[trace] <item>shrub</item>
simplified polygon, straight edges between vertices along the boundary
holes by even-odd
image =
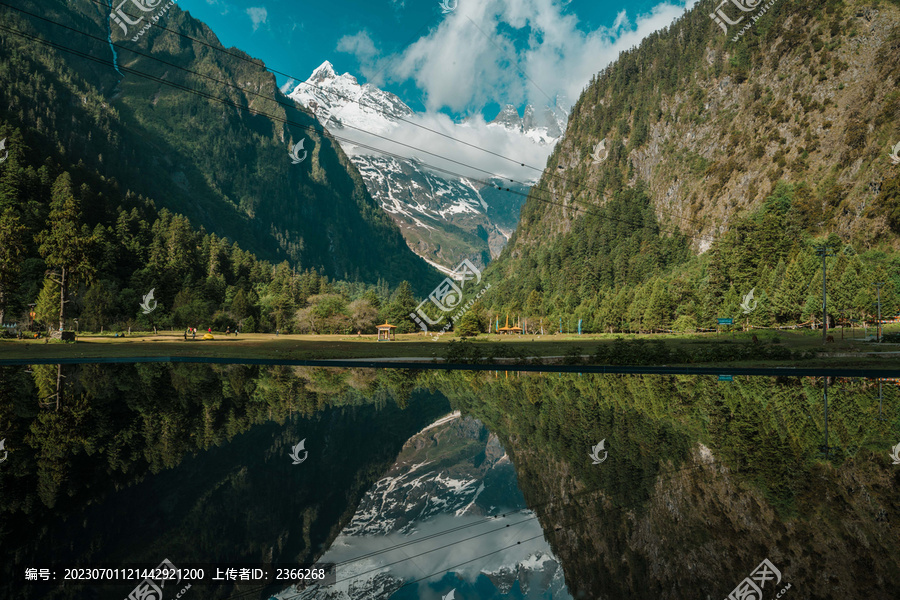
[[[487,355],[487,359],[489,362],[493,362],[497,359],[502,358],[510,358],[518,363],[522,363],[526,362],[526,359],[524,350],[516,346],[508,344],[494,344],[496,345],[491,345]]]
[[[812,358],[813,354],[795,353],[785,347],[776,345],[742,344],[733,344],[727,341],[718,342],[690,352],[680,348],[668,348],[661,340],[654,340],[649,343],[641,339],[629,341],[618,338],[610,345],[599,347],[593,359],[599,364],[618,365],[632,365],[636,366],[649,365],[689,363],[715,363],[745,360],[786,360]]]
[[[576,346],[566,353],[563,360],[563,364],[570,365],[579,365],[584,363],[582,355],[583,351],[581,347]]]
[[[448,344],[445,356],[446,362],[453,364],[462,364],[477,363],[481,361],[482,357],[482,349],[466,340],[457,341],[453,340]]]
[[[464,338],[477,336],[481,331],[481,325],[476,314],[472,311],[468,311],[462,316],[457,325],[455,325],[455,331],[459,337]]]

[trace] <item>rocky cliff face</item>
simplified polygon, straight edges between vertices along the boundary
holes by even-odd
[[[670,27],[650,37],[598,75],[575,104],[566,130],[538,187],[551,190],[542,194],[533,191],[529,205],[555,198],[559,204],[587,206],[604,204],[618,188],[644,185],[652,197],[658,218],[668,228],[691,234],[695,251],[704,251],[738,213],[758,206],[780,181],[806,185],[803,207],[811,234],[834,231],[865,246],[898,239],[890,233],[889,213],[898,200],[882,192],[897,176],[897,167],[890,158],[891,148],[900,140],[898,79],[900,10],[895,5],[832,1],[814,5],[777,3],[736,42],[737,27],[727,35],[708,17],[708,7],[698,5]],[[516,244],[540,244],[550,235],[567,231],[579,214],[556,205],[537,210],[543,217],[518,231]]]
[[[34,19],[11,10],[0,17],[4,25],[64,48],[96,57],[97,63],[18,35],[3,36],[2,55],[21,58],[0,73],[0,120],[29,132],[28,144],[53,160],[73,164],[81,162],[132,193],[152,199],[160,206],[189,217],[191,224],[236,242],[259,257],[276,262],[284,260],[340,278],[399,283],[405,278],[424,292],[433,286],[438,274],[409,250],[394,223],[378,207],[357,171],[332,137],[277,89],[275,78],[260,61],[232,49],[225,49],[211,30],[178,7],[158,3],[161,27],[151,27],[151,15],[142,16],[137,3],[119,3],[130,21],[140,17],[139,24],[120,28],[110,17],[110,7],[98,2],[35,2],[26,0],[16,6],[47,20]],[[33,87],[37,72],[43,83]]]

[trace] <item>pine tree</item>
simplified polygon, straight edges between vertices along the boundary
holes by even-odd
[[[654,288],[643,316],[644,326],[652,330],[658,330],[667,327],[671,320],[671,302],[666,283],[658,278],[653,287]]]
[[[740,313],[740,305],[743,298],[738,292],[736,288],[732,285],[725,294],[719,307],[720,313],[723,317],[734,318],[736,319]]]
[[[25,228],[18,217],[12,209],[5,209],[0,214],[0,325],[4,322],[5,312],[7,301],[7,291],[15,282],[23,255],[25,251]]]
[[[845,267],[839,279],[835,276],[834,283],[829,285],[830,288],[833,285],[833,289],[829,289],[829,300],[833,300],[835,304],[834,309],[838,311],[852,308],[854,298],[858,290],[861,286],[861,281],[854,265],[850,264]]]
[[[387,322],[397,327],[397,333],[409,333],[416,330],[416,325],[411,319],[409,315],[415,311],[418,303],[413,295],[411,286],[405,279],[398,287],[385,309],[385,315]],[[436,315],[431,315],[432,319],[436,319]],[[442,315],[449,319],[451,315]],[[431,310],[436,310],[433,306]]]
[[[784,276],[773,298],[774,310],[776,321],[782,323],[799,321],[802,311],[808,286],[809,278],[805,276],[800,261],[795,258],[789,263]]]
[[[631,330],[643,331],[644,327],[643,322],[649,300],[650,288],[645,285],[638,288],[630,305],[627,312],[627,316]]]
[[[90,281],[96,272],[92,256],[95,240],[91,231],[81,223],[81,211],[80,204],[73,193],[71,176],[65,171],[56,180],[52,189],[49,219],[49,227],[35,237],[40,253],[49,267],[56,269],[54,281],[60,286],[59,331],[63,331],[65,323],[65,309],[69,287],[78,280]]]
[[[56,280],[50,279],[45,279],[42,289],[38,296],[34,310],[35,314],[34,320],[40,323],[47,324],[51,323],[59,314],[60,298],[60,285]]]
[[[477,336],[481,331],[481,325],[475,311],[469,309],[454,326],[454,329],[457,335],[464,338]]]
[[[810,321],[814,324],[822,322],[822,312],[823,306],[822,302],[821,281],[821,276],[817,277],[818,286],[815,277],[808,289],[803,306],[801,318],[805,321]]]
[[[90,286],[84,296],[84,304],[85,308],[80,315],[80,328],[87,330],[98,331],[112,321],[116,310],[117,289],[113,283],[106,281],[100,281]]]
[[[23,203],[27,178],[26,174],[25,145],[20,131],[16,129],[9,135],[4,133],[0,134],[0,139],[5,138],[5,147],[6,157],[0,169],[0,213],[10,208],[21,209]]]
[[[238,289],[233,298],[231,304],[231,310],[235,319],[239,321],[251,315],[251,306],[246,293],[243,289]]]

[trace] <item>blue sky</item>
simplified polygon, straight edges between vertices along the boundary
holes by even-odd
[[[304,80],[325,60],[331,61],[338,73],[347,72],[396,94],[416,111],[445,113],[455,119],[478,113],[490,120],[505,102],[522,109],[526,104],[545,105],[562,93],[573,103],[592,75],[609,63],[621,51],[637,44],[649,33],[666,25],[685,11],[685,0],[620,2],[532,0],[443,0],[456,8],[444,15],[439,0],[178,0],[177,5],[208,24],[226,46],[234,46],[264,61],[268,67]],[[278,76],[279,85],[286,83],[286,78]],[[691,7],[697,0],[686,0]]]

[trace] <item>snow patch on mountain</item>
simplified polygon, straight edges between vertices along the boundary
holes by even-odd
[[[538,179],[550,153],[565,128],[568,106],[541,109],[537,115],[529,105],[522,116],[509,104],[488,124],[479,114],[457,123],[444,114],[416,113],[397,96],[369,84],[361,84],[351,73],[338,74],[331,63],[325,60],[306,81],[295,85],[288,96],[307,109],[333,134],[362,175],[371,194],[398,225],[411,249],[429,262],[452,270],[466,257],[481,267],[499,254],[515,228],[529,187]]]
[[[337,584],[328,587],[314,586],[304,590],[286,589],[276,597],[294,600],[384,600],[401,587],[427,574],[446,572],[460,597],[473,597],[476,581],[480,587],[490,582],[501,596],[511,593],[517,584],[527,598],[570,600],[560,563],[545,540],[537,515],[526,507],[517,486],[514,468],[496,437],[475,419],[459,417],[458,413],[444,417],[409,439],[391,469],[365,494],[354,516],[318,562],[339,564]],[[419,597],[438,598],[450,591],[450,587],[435,596],[435,588],[443,582],[429,578],[419,583]]]

